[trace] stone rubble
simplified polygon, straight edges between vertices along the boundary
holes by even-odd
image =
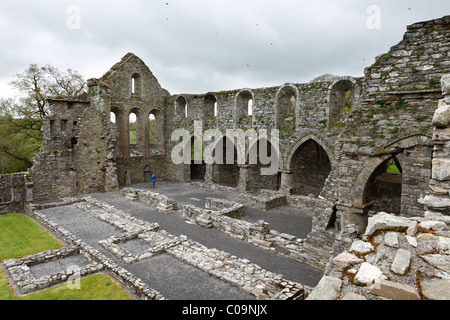
[[[316,287],[308,297],[309,300],[346,300],[350,299],[383,300],[450,300],[450,266],[449,239],[450,223],[436,229],[436,224],[442,216],[436,215],[427,218],[421,217],[414,217],[406,218],[380,212],[369,219],[366,231],[359,239],[354,239],[347,249],[330,260],[323,281],[328,282]],[[426,221],[431,223],[421,224]],[[333,292],[330,287],[334,288]]]

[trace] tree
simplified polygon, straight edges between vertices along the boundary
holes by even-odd
[[[2,99],[2,112],[20,118],[30,118],[42,120],[48,115],[48,111],[47,98],[76,98],[85,92],[86,85],[82,76],[77,72],[70,69],[64,72],[59,71],[56,67],[48,65],[41,67],[33,63],[28,69],[21,73],[16,74],[13,81],[9,83],[15,90],[17,94],[15,98],[6,100]]]
[[[52,66],[48,65],[41,67],[33,64],[23,72],[16,74],[10,84],[15,92],[15,97],[7,99],[0,99],[0,173],[23,171],[31,166],[34,156],[39,152],[42,141],[42,120],[49,114],[47,98],[75,99],[85,93],[86,83],[79,73],[70,69],[63,72]]]

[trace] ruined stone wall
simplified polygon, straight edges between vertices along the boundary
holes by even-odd
[[[146,172],[154,172],[162,179],[190,182],[191,176],[191,165],[175,165],[171,159],[171,150],[180,141],[171,141],[171,133],[177,129],[185,129],[193,136],[195,121],[202,121],[202,132],[214,128],[224,134],[229,129],[279,130],[280,148],[278,174],[268,177],[261,177],[255,168],[234,166],[235,171],[219,166],[205,166],[205,181],[209,183],[225,182],[237,186],[238,190],[249,192],[263,185],[269,189],[280,189],[289,196],[297,189],[304,188],[303,194],[313,194],[318,215],[315,219],[318,229],[327,227],[335,214],[343,225],[359,220],[368,220],[365,216],[374,206],[373,187],[380,167],[395,156],[402,158],[402,191],[400,199],[400,213],[406,215],[419,215],[424,206],[416,200],[425,194],[431,175],[431,119],[438,101],[442,96],[438,83],[441,75],[450,71],[448,34],[450,17],[419,23],[409,26],[403,40],[387,53],[378,57],[373,65],[367,68],[363,78],[328,76],[319,77],[308,83],[289,83],[268,88],[240,89],[200,94],[169,95],[142,60],[130,53],[125,56],[102,77],[90,80],[88,100],[75,102],[63,101],[53,102],[54,114],[44,124],[44,138],[43,152],[36,157],[32,181],[40,181],[40,186],[35,186],[37,200],[91,191],[114,190],[118,184],[127,183],[126,175],[128,171],[132,182],[146,181]],[[129,116],[133,112],[137,117],[137,143],[131,146]],[[156,117],[157,131],[155,144],[149,142],[149,117],[151,113]],[[326,166],[318,167],[312,150],[306,148],[313,142],[317,145]],[[110,124],[110,112],[115,114],[115,125]],[[289,203],[302,205],[295,196]]]
[[[352,112],[335,125],[342,127],[335,150],[337,161],[326,184],[322,195],[338,206],[344,224],[356,222],[371,209],[372,201],[369,191],[375,177],[374,173],[379,166],[384,164],[394,156],[403,155],[404,170],[400,213],[406,215],[423,215],[423,206],[416,200],[425,195],[431,175],[431,147],[432,126],[431,121],[437,104],[442,95],[438,85],[440,76],[449,71],[449,54],[450,45],[447,40],[450,27],[450,17],[415,24],[409,27],[403,40],[387,53],[377,58],[374,64],[366,69],[361,88],[361,105],[352,108]],[[326,218],[321,225],[326,224]]]
[[[450,154],[449,150],[450,140],[449,130],[450,120],[450,75],[446,75],[442,77],[441,81],[444,98],[440,100],[435,114],[433,118],[433,123],[434,127],[433,136],[434,147],[433,154],[433,161],[432,178],[429,185],[428,193],[421,202],[425,205],[425,208],[430,216],[440,216],[444,215],[448,216],[450,213],[450,203],[449,199],[450,179]]]
[[[8,174],[0,175],[0,215],[3,214],[15,213],[24,211],[24,203],[28,201],[32,196],[31,187],[31,183],[27,173],[18,173],[16,174]]]
[[[161,164],[167,161],[161,161],[161,157],[164,153],[166,140],[166,133],[165,100],[169,94],[166,90],[162,89],[157,80],[143,61],[133,54],[129,53],[123,57],[121,61],[112,67],[99,81],[109,88],[109,100],[102,106],[103,110],[109,114],[111,112],[115,114],[116,120],[115,126],[117,130],[118,138],[116,154],[117,160],[118,179],[120,184],[125,184],[124,174],[127,170],[130,172],[132,181],[139,182],[144,181],[143,171],[147,165],[161,177],[165,175],[167,168],[160,168]],[[157,125],[157,136],[155,144],[150,144],[149,137],[149,118],[151,113],[155,116]],[[130,144],[130,116],[133,112],[137,118],[137,142],[134,146]]]
[[[62,197],[95,192],[114,191],[118,186],[116,179],[114,160],[115,136],[109,125],[105,113],[102,109],[106,89],[101,89],[97,83],[90,83],[90,101],[76,101],[50,100],[50,115],[43,125],[43,144],[41,153],[36,156],[31,171],[32,180],[38,182],[33,185],[33,196],[35,201],[47,200]]]

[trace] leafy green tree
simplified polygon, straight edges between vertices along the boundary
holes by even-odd
[[[0,98],[0,173],[11,173],[25,170],[31,166],[34,156],[39,152],[42,141],[42,120],[49,114],[47,99],[52,98],[70,99],[79,97],[85,92],[86,82],[79,73],[70,69],[63,72],[52,66],[48,65],[41,67],[32,63],[29,68],[22,72],[15,75],[10,85],[15,91],[14,97],[7,99]]]

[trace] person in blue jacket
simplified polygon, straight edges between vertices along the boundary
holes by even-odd
[[[153,188],[155,188],[156,178],[155,174],[152,174],[151,179],[153,186]]]

